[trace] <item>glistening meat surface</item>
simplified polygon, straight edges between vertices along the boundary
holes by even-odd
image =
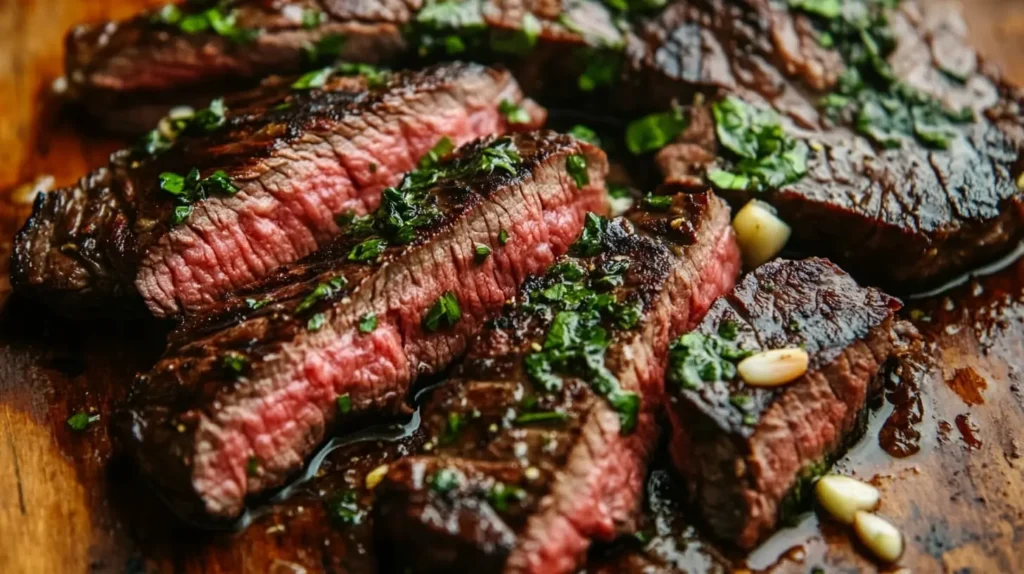
[[[879,374],[896,347],[899,302],[875,289],[860,287],[850,276],[825,259],[809,259],[801,261],[775,260],[747,275],[732,292],[716,301],[697,330],[674,343],[666,382],[672,428],[671,454],[713,534],[749,550],[774,530],[780,521],[799,509],[809,493],[810,480],[822,473],[863,428],[867,399],[880,388]],[[793,347],[803,347],[811,358],[808,372],[788,385],[772,388],[746,385],[730,366],[744,354]]]
[[[525,106],[530,120],[515,127],[525,128],[543,121],[544,112],[524,99],[509,73],[473,64],[451,64],[383,77],[335,77],[320,89],[296,89],[287,81],[275,80],[254,92],[228,100],[218,115],[212,109],[195,114],[178,133],[154,132],[140,149],[114,154],[110,165],[83,179],[79,185],[41,196],[15,243],[11,280],[17,290],[46,298],[49,304],[76,309],[107,305],[139,293],[153,314],[167,316],[202,308],[327,244],[340,230],[335,218],[351,210],[361,214],[378,206],[381,190],[394,184],[445,136],[457,145],[485,135],[504,133],[509,127],[499,108],[504,101]]]
[[[188,321],[173,337],[164,358],[141,381],[119,423],[126,441],[142,468],[181,512],[200,519],[229,520],[239,514],[247,497],[281,485],[298,470],[328,434],[371,419],[403,412],[407,392],[417,376],[438,372],[463,351],[468,340],[529,275],[540,272],[565,251],[582,227],[586,211],[604,211],[603,178],[607,165],[602,151],[549,131],[489,139],[464,147],[444,162],[411,172],[372,217],[355,217],[341,241],[300,264],[286,267],[253,289],[225,302],[214,313]]]
[[[630,528],[640,496],[649,458],[660,433],[656,420],[663,403],[663,378],[670,336],[695,326],[713,299],[733,286],[740,260],[729,222],[729,209],[711,193],[674,195],[655,212],[639,211],[627,218],[608,221],[592,217],[573,250],[543,276],[530,279],[506,310],[475,340],[451,380],[438,389],[423,408],[423,427],[432,440],[424,453],[395,462],[377,492],[375,528],[388,546],[404,549],[387,557],[415,571],[570,572],[578,570],[593,539],[609,540]]]

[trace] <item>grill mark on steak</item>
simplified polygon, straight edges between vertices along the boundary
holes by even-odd
[[[930,287],[1009,252],[1024,236],[1024,203],[1016,183],[1022,168],[1021,95],[967,48],[956,13],[939,19],[915,2],[903,2],[901,10],[892,13],[891,25],[899,44],[891,59],[896,72],[907,84],[938,99],[950,109],[974,108],[977,121],[957,128],[961,135],[948,151],[927,149],[917,141],[906,141],[900,150],[877,150],[863,137],[818,115],[818,98],[831,89],[843,67],[835,53],[822,50],[807,17],[776,10],[763,1],[707,1],[673,5],[661,17],[655,30],[669,29],[681,17],[700,23],[700,37],[706,42],[741,40],[747,50],[725,50],[709,62],[693,61],[694,55],[681,53],[667,59],[665,77],[677,69],[703,67],[698,77],[727,76],[729,81],[709,81],[711,88],[743,94],[749,101],[766,102],[785,115],[790,132],[812,144],[807,176],[797,183],[755,195],[774,205],[794,229],[794,247],[833,259],[860,279],[904,292]],[[667,180],[690,186],[702,187],[705,173],[722,151],[716,146],[710,112],[700,105],[691,112],[695,119],[680,143],[664,149],[657,158]],[[742,205],[755,194],[723,190],[721,194],[735,206]],[[962,83],[955,82],[940,70],[954,67],[968,79]],[[950,53],[971,55],[950,63]],[[717,17],[719,13],[732,14],[742,6],[733,19]]]
[[[895,349],[898,301],[873,288],[860,288],[853,279],[827,260],[811,259],[800,261],[775,260],[747,275],[732,292],[716,301],[696,331],[705,335],[717,335],[724,323],[737,326],[736,346],[751,351],[803,346],[811,358],[808,372],[795,382],[774,389],[749,387],[737,380],[706,382],[694,389],[669,387],[672,431],[671,455],[676,466],[688,479],[689,487],[713,533],[748,550],[776,529],[787,495],[800,487],[801,473],[831,462],[857,433],[868,399],[879,387],[877,377]],[[746,405],[736,406],[731,400],[738,395],[750,396]]]
[[[567,256],[561,262],[577,262],[587,269],[616,257],[631,262],[622,285],[613,291],[620,302],[635,293],[643,303],[640,321],[633,330],[611,330],[604,363],[617,378],[623,391],[639,393],[641,405],[635,432],[622,434],[619,414],[582,379],[564,376],[561,390],[545,393],[530,381],[523,366],[525,357],[543,343],[552,318],[524,307],[529,293],[550,287],[556,279],[549,276],[528,281],[517,300],[475,340],[453,376],[423,407],[423,430],[433,438],[430,449],[392,464],[386,479],[377,488],[375,527],[382,543],[403,547],[402,560],[418,571],[448,571],[464,568],[474,571],[571,572],[580,566],[592,538],[609,540],[629,526],[641,495],[647,463],[660,431],[656,421],[663,400],[663,378],[669,337],[695,325],[715,296],[732,286],[740,264],[725,204],[711,193],[676,195],[671,213],[634,213],[630,219],[610,222],[602,254],[593,257]],[[513,420],[531,409],[526,405],[535,400],[534,412],[565,412],[565,422],[518,425]],[[430,482],[451,468],[462,474],[461,484],[441,493]],[[494,493],[499,482],[511,493],[523,492],[501,503]],[[451,415],[461,417],[458,432],[453,433]]]
[[[375,264],[350,262],[347,255],[362,238],[345,236],[307,260],[282,269],[257,286],[223,303],[206,317],[189,319],[171,338],[165,356],[141,382],[127,410],[117,416],[122,436],[139,464],[180,511],[197,519],[227,520],[240,514],[245,499],[280,485],[298,470],[329,433],[374,417],[402,412],[408,388],[416,377],[439,371],[465,348],[466,342],[530,274],[540,272],[565,250],[582,227],[584,212],[604,209],[603,179],[608,163],[598,148],[549,132],[536,132],[511,138],[522,159],[514,175],[499,171],[462,176],[443,176],[431,190],[443,217],[418,230],[414,243],[388,247]],[[425,313],[446,291],[455,294],[463,316],[453,327],[430,332],[422,326]],[[580,190],[566,172],[566,158],[575,153],[587,157],[589,183]],[[316,287],[342,275],[348,282],[304,310],[299,308]],[[496,141],[492,138],[460,149],[449,162],[476,159]],[[246,358],[241,376],[233,378],[222,362],[236,352]],[[359,321],[374,312],[379,324],[370,334],[359,331]],[[475,257],[474,244],[489,245],[493,252],[483,263]],[[351,400],[351,412],[338,416],[337,396]],[[307,322],[322,312],[323,328],[312,331]],[[510,235],[505,245],[498,239],[502,228]],[[264,305],[248,305],[246,299],[262,301]]]
[[[429,24],[418,24],[415,18],[425,3],[419,0],[376,2],[364,0],[290,0],[269,4],[263,0],[240,0],[233,3],[239,29],[262,30],[251,42],[237,43],[209,31],[187,34],[171,26],[153,24],[149,11],[127,20],[76,27],[67,37],[66,71],[72,96],[111,130],[137,132],[150,128],[169,108],[178,105],[203,105],[215,96],[251,86],[268,74],[294,74],[310,65],[304,52],[326,37],[338,35],[345,39],[339,57],[343,61],[404,66],[451,58],[452,54],[421,53],[417,42],[423,33],[441,38],[451,34],[471,37],[465,53],[480,61],[508,64],[530,93],[562,94],[566,103],[576,104],[577,89],[565,89],[565,79],[578,77],[589,61],[575,51],[606,48],[616,52],[626,41],[610,10],[600,2],[590,0],[563,7],[558,3],[523,3],[516,0],[468,0],[481,3],[480,15],[487,30],[445,30],[435,34]],[[541,25],[528,56],[493,47],[523,35],[523,17],[529,11]],[[308,28],[283,14],[304,9],[322,10],[324,22]]]
[[[382,188],[396,183],[445,134],[457,144],[510,129],[498,108],[502,101],[523,102],[534,118],[531,124],[513,126],[522,130],[543,121],[544,112],[524,99],[509,73],[473,64],[448,64],[416,72],[396,73],[384,86],[369,88],[363,78],[336,78],[326,89],[294,92],[288,81],[277,79],[258,90],[229,101],[226,125],[208,136],[181,136],[170,150],[153,159],[137,160],[126,151],[114,155],[109,166],[83,179],[77,186],[41,196],[16,241],[11,283],[21,290],[47,296],[48,302],[100,306],[138,290],[152,312],[160,317],[215,304],[222,296],[316,250],[339,231],[334,215],[350,210],[360,213],[376,208]],[[218,169],[228,173],[240,190],[233,196],[214,195],[196,204],[194,213],[181,226],[169,224],[175,198],[159,188],[159,174],[168,171],[184,174],[195,166],[206,176]]]

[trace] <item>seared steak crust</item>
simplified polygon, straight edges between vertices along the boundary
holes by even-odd
[[[467,341],[530,274],[540,272],[565,250],[580,230],[587,210],[604,210],[603,177],[608,165],[597,148],[548,131],[486,140],[464,147],[448,162],[477,161],[497,146],[514,146],[521,158],[513,173],[500,169],[443,177],[429,189],[441,215],[421,226],[411,244],[388,245],[378,257],[362,262],[351,260],[363,238],[347,236],[305,261],[281,269],[262,283],[219,305],[207,315],[191,319],[172,335],[164,358],[144,377],[119,423],[127,445],[144,470],[183,513],[202,519],[229,519],[240,514],[245,498],[279,486],[301,467],[317,445],[332,432],[367,419],[402,412],[411,382],[418,376],[437,372],[463,351]],[[460,316],[442,324],[425,317],[444,296],[457,300]],[[585,156],[589,183],[578,187],[565,170],[568,156]],[[478,245],[488,246],[492,255],[481,261],[475,251]]]
[[[449,64],[417,72],[395,73],[382,86],[359,77],[337,77],[323,89],[293,90],[290,81],[273,79],[260,89],[228,101],[224,125],[207,135],[181,135],[170,149],[152,159],[125,151],[113,155],[110,165],[83,179],[77,186],[41,196],[16,241],[11,279],[16,289],[47,297],[49,303],[71,307],[104,305],[137,290],[155,315],[172,315],[213,304],[227,293],[257,280],[279,266],[308,255],[339,232],[334,216],[352,209],[359,214],[376,208],[382,188],[392,185],[446,134],[457,144],[509,128],[498,108],[503,101],[522,102],[521,92],[509,73],[471,64]],[[196,203],[194,211],[182,224],[171,224],[177,198],[160,187],[164,171],[184,175],[194,168],[205,178],[219,170],[225,172],[239,189],[234,195],[214,194]],[[544,113],[527,104],[538,122]]]
[[[909,86],[938,99],[949,110],[973,109],[975,121],[958,127],[959,134],[948,150],[928,149],[912,137],[897,149],[881,149],[847,127],[834,124],[820,112],[820,99],[834,90],[845,66],[837,52],[822,47],[810,19],[764,0],[701,0],[674,4],[645,27],[640,35],[648,40],[643,65],[654,69],[651,90],[741,94],[749,101],[774,108],[786,117],[786,129],[809,143],[808,176],[793,184],[759,193],[719,191],[735,208],[755,196],[774,205],[794,230],[794,246],[809,253],[829,257],[862,280],[905,292],[930,287],[1010,251],[1024,236],[1024,202],[1017,181],[1022,172],[1024,141],[1020,91],[1009,85],[967,46],[958,14],[940,15],[914,1],[903,2],[888,18],[898,44],[890,60],[897,76]],[[717,144],[709,111],[700,105],[692,111],[691,127],[679,143],[662,150],[658,159],[666,179],[682,184],[705,186],[704,175],[724,152]]]
[[[785,497],[801,486],[800,480],[815,467],[827,466],[854,435],[869,396],[880,387],[877,376],[895,349],[894,315],[901,303],[875,289],[859,287],[853,279],[827,260],[809,259],[801,261],[775,260],[748,274],[732,292],[716,301],[695,332],[709,337],[735,330],[735,346],[751,352],[800,346],[810,355],[810,370],[796,381],[778,388],[751,387],[738,380],[705,382],[696,388],[668,383],[672,429],[671,453],[678,470],[686,476],[692,493],[714,534],[748,549],[776,529]]]
[[[554,318],[531,308],[528,298],[558,285],[560,278],[551,274],[528,281],[516,301],[475,340],[451,379],[423,406],[423,426],[433,439],[428,452],[396,462],[377,491],[376,527],[384,547],[401,547],[403,565],[418,571],[571,572],[578,568],[592,539],[609,540],[629,527],[641,494],[647,463],[659,434],[657,422],[663,399],[663,378],[669,337],[695,325],[713,298],[732,286],[739,264],[726,206],[710,193],[676,195],[669,211],[654,213],[637,212],[628,220],[609,222],[601,255],[564,257],[555,270],[574,263],[585,269],[600,269],[611,261],[630,263],[622,284],[610,291],[618,301],[639,300],[641,305],[639,322],[630,330],[612,329],[604,363],[625,392],[638,393],[641,402],[635,429],[629,433],[609,399],[601,396],[582,378],[564,376],[562,388],[548,393],[531,381],[524,365],[541,347]],[[459,484],[442,491],[438,476],[457,471]]]

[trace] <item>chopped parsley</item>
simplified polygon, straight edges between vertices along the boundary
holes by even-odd
[[[242,29],[237,26],[237,16],[234,10],[225,13],[219,5],[215,6],[194,14],[186,14],[178,7],[174,5],[166,5],[154,13],[152,20],[155,23],[174,27],[187,34],[195,34],[211,30],[218,35],[238,43],[250,42],[260,34],[259,30]]]
[[[387,247],[387,242],[383,239],[378,237],[368,239],[354,246],[351,250],[348,256],[348,260],[358,262],[364,262],[376,260]]]
[[[509,240],[509,234],[506,229],[502,228],[499,231],[498,238],[499,242],[502,246],[506,245]]]
[[[324,313],[315,313],[307,322],[307,329],[312,332],[316,332],[323,328],[326,323],[326,318]]]
[[[364,76],[368,87],[373,88],[380,87],[386,84],[390,71],[369,64],[342,62],[337,64],[313,70],[299,77],[291,86],[293,90],[306,90],[324,87],[329,79],[334,75],[349,76]]]
[[[447,416],[446,426],[444,431],[439,440],[441,445],[447,445],[455,442],[461,432],[464,425],[461,414],[454,412],[450,412]]]
[[[509,125],[523,124],[528,124],[531,120],[530,115],[520,106],[509,100],[503,99],[499,105],[499,111],[505,118]]]
[[[443,136],[438,141],[418,162],[419,169],[432,169],[442,162],[441,161],[452,153],[456,147],[453,141],[447,136]]]
[[[475,254],[475,258],[478,262],[482,262],[487,259],[492,252],[492,250],[487,244],[477,243],[474,248]]]
[[[689,124],[680,107],[673,107],[673,109],[665,112],[651,114],[630,122],[626,128],[625,139],[628,148],[632,154],[637,155],[659,150],[673,141]]]
[[[578,140],[600,147],[601,143],[600,139],[596,131],[584,125],[576,124],[567,132]]]
[[[617,51],[586,49],[580,51],[581,58],[585,63],[584,68],[577,80],[577,86],[581,91],[590,92],[602,86],[613,85],[619,76],[623,57]]]
[[[180,224],[190,216],[195,203],[204,200],[210,195],[217,193],[232,195],[237,193],[238,189],[228,175],[223,170],[218,170],[205,178],[201,178],[198,169],[193,168],[185,176],[172,172],[164,172],[159,175],[160,189],[174,196],[179,204],[175,209],[171,222],[175,225]]]
[[[604,0],[604,4],[614,10],[624,13],[638,13],[647,12],[658,9],[666,5],[667,0]]]
[[[896,49],[895,35],[889,25],[886,10],[896,7],[897,0],[849,0],[845,3],[838,0],[788,0],[789,7],[809,15],[819,30],[819,42],[826,47],[836,49],[846,62],[846,70],[840,78],[835,91],[824,97],[821,103],[828,117],[853,126],[858,132],[883,148],[898,148],[908,139],[915,139],[929,148],[946,149],[959,134],[955,124],[974,121],[972,109],[949,110],[937,99],[921,92],[898,80],[888,59]]]
[[[442,494],[450,492],[459,486],[462,480],[462,476],[460,472],[454,469],[448,468],[441,468],[435,472],[429,481],[431,488],[436,492]]]
[[[719,142],[735,159],[729,169],[714,169],[708,173],[708,178],[718,189],[757,191],[776,188],[800,180],[807,173],[808,146],[802,141],[796,140],[784,131],[779,118],[775,112],[753,106],[736,97],[729,96],[713,104],[712,108]]]
[[[378,323],[378,319],[376,313],[368,313],[361,318],[359,322],[359,331],[363,333],[370,333],[377,329]]]
[[[607,220],[589,211],[585,217],[585,222],[584,229],[581,235],[573,245],[572,248],[575,253],[582,256],[591,256],[596,255],[601,252],[605,231],[607,224]]]
[[[320,10],[311,8],[303,10],[301,22],[304,28],[309,29],[313,29],[324,23],[327,19],[327,14]]]
[[[227,109],[222,98],[213,99],[207,108],[194,112],[189,111],[173,113],[162,119],[158,128],[152,130],[143,136],[133,149],[133,156],[137,158],[151,157],[167,151],[182,134],[201,134],[213,132],[225,124]]]
[[[326,503],[327,513],[330,520],[333,524],[343,527],[354,526],[361,524],[365,518],[366,512],[359,507],[357,493],[353,490],[346,490],[330,498]]]
[[[488,501],[494,510],[499,512],[503,512],[507,511],[511,502],[518,502],[524,500],[526,496],[525,490],[519,487],[506,485],[502,482],[496,482],[489,490],[487,496]]]
[[[541,284],[527,291],[523,309],[551,319],[541,349],[527,355],[524,360],[525,371],[532,382],[545,391],[556,391],[563,386],[562,376],[577,377],[585,381],[600,395],[606,398],[619,415],[621,432],[628,435],[635,428],[641,400],[635,393],[622,390],[617,377],[605,365],[605,354],[615,330],[633,328],[639,321],[642,305],[636,296],[624,301],[608,290],[625,282],[623,277],[629,266],[628,260],[609,258],[587,268],[573,260],[565,261],[552,267]],[[603,252],[602,237],[607,221],[589,213],[585,232],[573,250],[586,257],[599,256]],[[516,421],[553,420],[561,415],[550,413],[526,413]]]
[[[517,425],[524,425],[542,423],[560,423],[565,422],[568,418],[567,413],[559,411],[548,411],[546,412],[538,412],[522,413],[517,415],[513,422]]]
[[[662,212],[667,211],[671,208],[673,200],[673,196],[658,196],[649,194],[642,200],[642,206],[649,211],[658,211]]]
[[[581,189],[590,183],[589,176],[587,170],[587,162],[586,157],[581,154],[571,154],[566,159],[566,170],[575,183],[577,188]]]
[[[450,56],[464,53],[471,48],[475,51],[481,47],[488,26],[483,17],[481,0],[444,0],[427,2],[419,11],[410,28],[413,37],[411,43],[417,46],[420,55],[425,56],[435,53],[440,53]]]
[[[235,351],[229,351],[222,359],[221,364],[225,370],[235,375],[239,375],[245,371],[249,364],[249,359],[242,353]]]
[[[738,348],[732,342],[720,336],[703,334],[699,332],[691,332],[675,340],[671,345],[667,379],[684,389],[693,390],[701,388],[705,382],[732,380],[736,375],[736,363],[752,353]]]
[[[352,409],[352,400],[349,394],[345,392],[345,394],[338,396],[336,400],[337,407],[339,414],[348,414]]]
[[[250,456],[247,461],[246,470],[246,474],[251,477],[255,477],[259,476],[260,472],[260,460],[255,456]]]
[[[90,415],[85,412],[80,411],[72,415],[67,419],[66,423],[73,431],[83,431],[86,429],[92,424],[100,420],[100,415],[96,414]]]
[[[452,291],[445,291],[429,310],[424,318],[423,324],[427,330],[433,332],[445,327],[449,328],[455,325],[461,318],[461,310],[457,299]]]
[[[325,282],[319,283],[295,308],[294,313],[299,314],[311,308],[318,302],[331,297],[339,291],[347,286],[347,279],[342,276],[336,276]]]

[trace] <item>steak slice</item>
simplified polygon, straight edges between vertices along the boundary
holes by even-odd
[[[1002,80],[966,43],[958,14],[937,14],[939,8],[908,0],[887,15],[896,46],[888,60],[901,86],[933,99],[948,110],[973,109],[974,121],[952,126],[955,135],[945,150],[911,136],[892,150],[857,131],[857,118],[831,118],[823,111],[822,99],[842,89],[841,79],[848,70],[838,52],[822,47],[816,26],[808,16],[762,0],[698,0],[674,4],[642,30],[648,51],[638,51],[660,79],[651,79],[651,91],[681,90],[736,95],[752,103],[779,111],[787,132],[808,145],[807,175],[797,181],[755,191],[714,188],[736,208],[755,196],[772,204],[793,228],[793,246],[802,251],[831,258],[861,280],[903,292],[929,288],[1011,251],[1024,236],[1024,202],[1017,182],[1024,168],[1021,91]],[[704,105],[692,110],[690,128],[679,143],[662,150],[658,159],[667,180],[704,189],[708,170],[730,165],[729,152],[715,137],[715,123]]]
[[[602,184],[607,162],[599,149],[549,131],[485,140],[464,147],[445,163],[413,171],[398,190],[390,190],[374,216],[355,218],[344,238],[306,261],[282,268],[262,284],[224,302],[209,314],[186,321],[172,337],[164,357],[141,382],[118,422],[126,443],[143,470],[182,513],[197,519],[228,520],[241,513],[245,499],[281,485],[298,470],[327,435],[368,418],[403,412],[408,389],[416,377],[438,372],[463,351],[467,342],[530,274],[541,272],[566,250],[582,228],[586,211],[606,209]]]
[[[660,433],[657,421],[663,402],[663,379],[670,337],[694,326],[714,298],[732,287],[740,264],[726,205],[712,194],[677,194],[661,212],[635,212],[629,219],[603,220],[591,218],[572,255],[564,257],[543,276],[529,280],[504,313],[474,340],[450,382],[438,389],[423,407],[423,429],[431,441],[421,454],[395,462],[376,491],[375,524],[380,542],[404,550],[387,556],[417,571],[532,572],[574,572],[581,564],[592,539],[609,540],[630,526],[641,495],[647,463]]]
[[[251,86],[268,74],[290,74],[329,63],[333,59],[370,64],[409,65],[468,56],[477,61],[502,62],[524,78],[532,90],[576,95],[565,80],[579,75],[595,60],[591,51],[604,51],[612,70],[618,67],[609,54],[620,54],[627,41],[612,12],[599,1],[586,0],[568,5],[526,5],[494,1],[426,2],[419,0],[372,2],[357,0],[237,0],[225,8],[212,1],[191,2],[170,13],[166,9],[144,12],[129,20],[79,26],[67,36],[66,74],[72,96],[111,130],[138,132],[149,128],[172,106],[205,104],[212,97]],[[198,31],[184,21],[189,18],[202,22],[212,14],[234,18],[228,30],[207,27]]]
[[[227,113],[220,117],[207,110],[192,117],[210,120],[211,129],[189,127],[173,142],[156,132],[149,141],[149,151],[170,148],[154,156],[142,149],[114,154],[110,165],[86,177],[76,186],[41,196],[15,242],[12,281],[16,289],[46,298],[48,305],[98,307],[137,292],[156,316],[168,316],[208,306],[281,266],[312,253],[340,232],[334,217],[351,210],[362,214],[377,207],[382,189],[392,185],[444,136],[459,144],[510,128],[500,108],[503,101],[523,102],[516,81],[506,72],[471,64],[452,64],[380,78],[338,77],[322,89],[293,90],[289,81],[278,80],[227,103]],[[177,195],[163,188],[167,171],[187,178],[192,169],[204,182],[229,180],[185,206],[190,182],[180,183]],[[543,120],[544,112],[526,101],[528,120],[514,127],[526,128]]]
[[[775,260],[747,275],[732,292],[716,301],[696,331],[679,339],[673,346],[667,381],[672,431],[671,455],[714,534],[749,550],[773,530],[809,493],[810,480],[823,472],[863,426],[867,398],[880,388],[879,372],[892,354],[896,345],[894,313],[901,303],[875,289],[859,287],[852,278],[827,260],[814,258],[801,261]],[[753,352],[799,346],[807,350],[811,361],[807,373],[792,383],[777,388],[753,387],[723,373],[736,373],[729,363],[740,357],[723,349]]]

